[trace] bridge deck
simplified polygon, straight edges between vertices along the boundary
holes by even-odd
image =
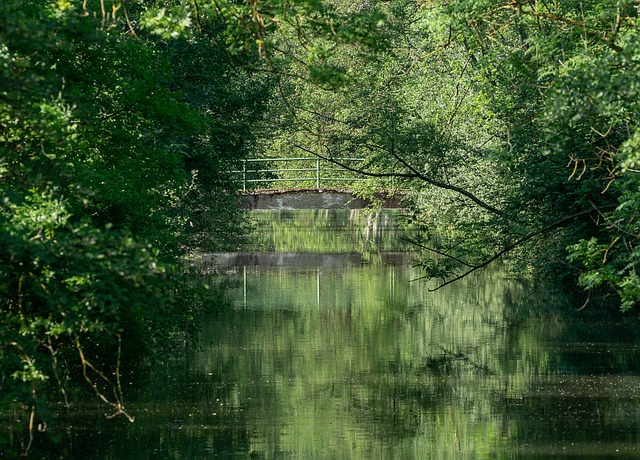
[[[249,191],[241,194],[240,199],[241,208],[251,210],[266,209],[285,210],[318,209],[359,209],[367,207],[373,204],[370,200],[355,197],[352,192],[346,189],[329,188],[319,189],[287,189],[269,190],[265,189]],[[404,194],[396,192],[392,194],[381,192],[375,197],[380,200],[383,208],[402,208],[402,200]]]

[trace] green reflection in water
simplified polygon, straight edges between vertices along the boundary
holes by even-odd
[[[231,323],[242,326],[231,329],[217,322],[205,330],[207,346],[193,364],[202,375],[227,373],[233,367],[241,394],[250,395],[245,409],[254,422],[252,450],[266,454],[277,452],[285,455],[354,458],[443,458],[470,455],[492,456],[508,443],[516,428],[495,413],[495,401],[521,394],[532,376],[544,374],[549,367],[549,354],[541,352],[535,328],[528,337],[520,337],[524,346],[518,350],[511,348],[518,322],[504,306],[505,283],[499,273],[488,273],[480,290],[458,285],[449,292],[428,293],[425,285],[408,283],[417,273],[406,267],[363,267],[313,271],[278,269],[251,271],[247,290],[250,294],[260,284],[267,296],[243,298]],[[505,375],[505,366],[520,365],[519,372]],[[452,301],[459,294],[465,295]]]
[[[431,293],[428,284],[410,281],[420,276],[404,253],[354,253],[354,244],[341,243],[340,251],[329,254],[312,254],[311,235],[324,233],[315,217],[308,231],[301,221],[291,237],[307,253],[225,254],[217,258],[232,286],[228,293],[234,307],[225,314],[204,320],[200,350],[171,358],[151,376],[148,386],[130,406],[137,417],[136,424],[98,420],[87,410],[88,419],[77,421],[69,433],[75,444],[63,447],[61,458],[343,458],[347,459],[548,458],[636,458],[640,435],[640,363],[636,328],[618,324],[595,324],[551,313],[567,307],[563,299],[550,293],[529,291],[508,278],[500,267]],[[284,240],[286,226],[274,226]],[[388,249],[398,251],[389,240]]]
[[[365,210],[332,209],[328,210],[270,211],[250,211],[249,220],[254,229],[253,239],[245,249],[258,251],[335,253],[356,251],[360,252],[410,250],[414,248],[405,239],[413,235],[414,230],[407,224],[402,212],[397,210],[382,210],[378,215]]]

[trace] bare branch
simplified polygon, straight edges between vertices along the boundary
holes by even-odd
[[[123,0],[122,3],[122,7],[125,15],[125,19],[130,32],[134,38],[139,39],[138,35],[136,33],[132,23],[127,9],[125,0]]]
[[[443,189],[453,191],[469,199],[480,207],[495,215],[502,216],[504,212],[485,202],[470,192],[460,187],[433,179],[420,172],[399,155],[393,152],[389,152],[400,164],[406,168],[409,172],[376,173],[368,171],[345,164],[328,156],[324,156],[312,150],[294,143],[294,147],[332,163],[337,165],[349,171],[370,177],[392,177],[418,179],[430,185]]]
[[[135,418],[128,414],[125,408],[120,380],[120,374],[121,337],[118,335],[119,344],[118,345],[118,351],[116,371],[116,375],[117,383],[115,384],[103,373],[93,366],[85,357],[80,341],[79,337],[76,337],[76,347],[78,351],[81,362],[84,379],[88,382],[98,397],[104,402],[115,409],[115,413],[107,417],[112,418],[118,415],[123,415],[132,423]],[[99,381],[101,381],[109,387],[113,392],[115,401],[110,401],[100,390],[97,383],[89,375],[88,370],[93,372],[97,377]]]
[[[470,268],[474,268],[475,266],[466,262],[459,258],[445,252],[438,250],[434,248],[428,247],[412,239],[408,238],[400,238],[403,240],[421,248],[439,255],[446,257],[455,261],[461,264]]]
[[[496,260],[517,247],[535,237],[561,226],[574,219],[591,213],[595,211],[599,213],[607,209],[615,209],[617,205],[607,205],[599,208],[591,209],[570,215],[555,221],[540,229],[531,232],[507,246],[479,265],[473,266],[461,274],[443,283],[435,288],[428,290],[433,292],[462,279],[474,272],[478,270],[486,267]],[[418,279],[424,279],[424,277]]]

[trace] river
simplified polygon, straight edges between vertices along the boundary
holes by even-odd
[[[600,322],[587,313],[561,313],[574,309],[559,293],[524,287],[498,266],[431,293],[434,284],[416,280],[421,277],[395,211],[386,211],[376,220],[358,211],[256,211],[253,242],[241,252],[205,255],[200,265],[214,283],[226,285],[227,309],[203,320],[199,348],[170,356],[155,368],[140,391],[132,392],[129,409],[137,421],[107,420],[91,410],[73,422],[56,454],[59,458],[144,459],[258,458],[263,459],[391,459],[640,458],[640,347],[635,326],[609,320]]]

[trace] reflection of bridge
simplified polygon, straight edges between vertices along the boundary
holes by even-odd
[[[360,158],[336,158],[335,160],[346,167],[318,158],[300,157],[298,158],[271,158],[242,160],[242,169],[235,172],[238,178],[237,182],[242,184],[241,207],[245,209],[269,209],[284,210],[307,209],[358,209],[377,204],[385,208],[401,208],[401,200],[404,195],[399,193],[380,193],[372,200],[355,197],[348,187],[355,182],[365,178],[349,168],[355,169],[365,161]],[[280,188],[267,188],[276,185]]]
[[[205,267],[211,266],[225,270],[236,269],[243,267],[266,267],[291,268],[308,267],[330,269],[341,269],[348,266],[361,266],[368,263],[361,252],[333,253],[289,252],[225,252],[223,253],[213,253],[201,255],[200,263]],[[405,251],[381,251],[377,253],[381,263],[390,266],[409,266],[414,259],[414,253]]]
[[[242,305],[245,309],[249,306],[256,307],[263,295],[264,285],[257,285],[256,282],[262,274],[266,276],[275,273],[286,275],[269,281],[271,284],[280,282],[284,279],[290,278],[299,281],[291,286],[279,286],[279,292],[285,302],[300,294],[304,300],[301,304],[295,300],[295,308],[330,306],[335,307],[335,296],[321,297],[321,293],[330,290],[336,279],[330,275],[337,273],[342,274],[346,267],[361,267],[372,263],[360,253],[293,253],[229,252],[221,253],[203,254],[200,260],[193,262],[201,273],[207,273],[209,269],[213,273],[242,276]],[[395,285],[396,270],[411,266],[414,256],[414,252],[378,252],[379,260],[386,268],[389,274],[391,285]],[[328,274],[327,280],[322,279]]]

